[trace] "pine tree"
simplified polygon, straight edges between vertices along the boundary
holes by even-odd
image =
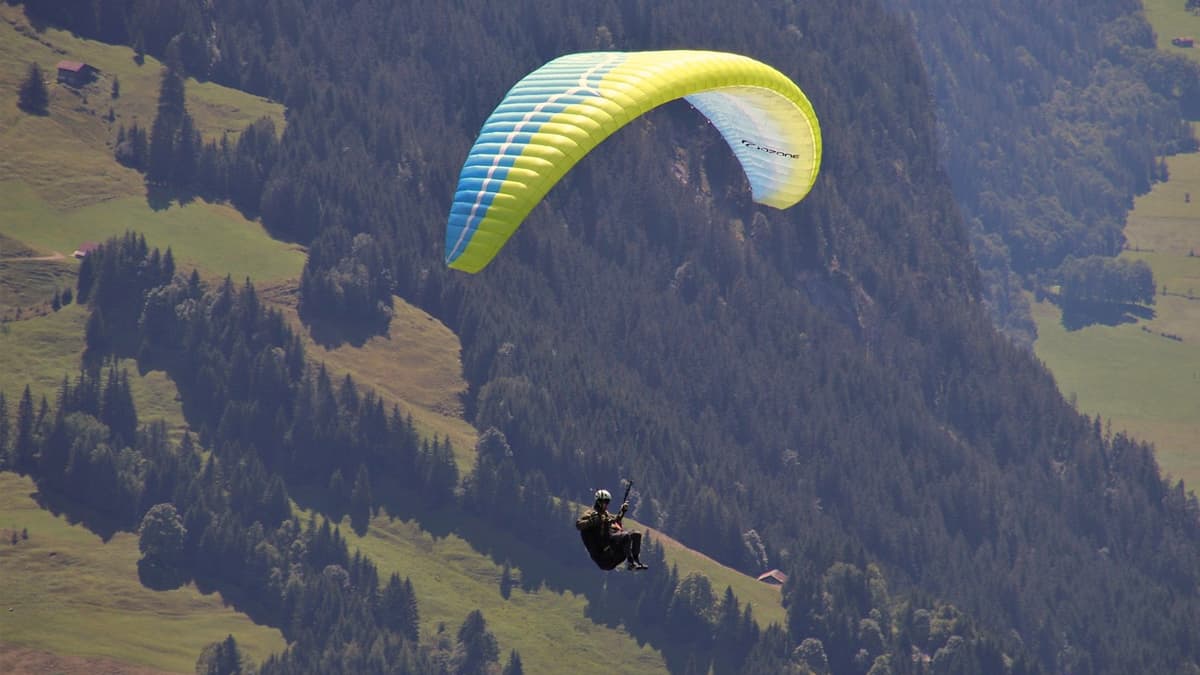
[[[502,596],[506,600],[510,598],[513,581],[511,566],[506,562],[503,569],[499,584],[500,592]]]
[[[434,504],[439,506],[447,503],[453,499],[454,490],[457,486],[459,477],[457,466],[454,459],[452,448],[448,437],[444,442],[435,437],[432,442],[427,443],[420,460],[422,464],[422,475],[426,483],[421,488]]]
[[[153,185],[167,185],[170,179],[172,161],[174,157],[175,129],[171,121],[161,114],[155,119],[151,130],[146,168],[146,181]]]
[[[18,107],[29,114],[48,115],[49,97],[40,66],[35,61],[29,65],[26,77],[20,86],[18,97]]]
[[[209,644],[202,651],[196,663],[196,672],[200,675],[239,675],[244,672],[243,665],[244,659],[236,642],[231,634],[225,640]]]
[[[518,652],[514,649],[510,653],[509,659],[502,672],[502,675],[523,675],[523,666]]]
[[[350,515],[353,529],[360,534],[366,531],[371,513],[371,506],[373,499],[371,490],[369,473],[365,463],[359,465],[355,481],[351,491],[350,500]]]
[[[118,372],[114,363],[109,370],[100,405],[100,420],[110,428],[114,445],[119,448],[124,444],[133,444],[137,427],[137,414],[133,400],[127,372],[123,370]]]
[[[38,478],[39,486],[43,483],[53,486],[61,486],[70,455],[71,438],[66,428],[65,417],[67,407],[60,402],[48,435],[44,440],[38,460]]]
[[[10,431],[6,400],[3,392],[0,392],[0,470],[3,470],[7,465],[9,438]]]
[[[176,267],[171,247],[168,247],[162,257],[161,272],[161,277],[162,283],[170,283],[175,274]]]
[[[152,126],[149,142],[149,153],[146,170],[146,178],[149,183],[156,185],[166,185],[174,182],[174,164],[178,158],[176,148],[180,143],[178,135],[187,115],[185,97],[185,86],[181,73],[175,68],[169,66],[164,68],[162,76],[156,116]],[[195,152],[194,147],[189,160],[194,173]],[[190,147],[194,145],[193,130],[187,142]],[[189,130],[194,128],[189,121],[188,126]]]
[[[415,594],[410,580],[401,581],[399,574],[393,573],[390,577],[380,596],[379,609],[381,623],[387,628],[399,634],[409,641],[415,644],[419,636],[419,614]]]
[[[86,355],[91,356],[101,355],[107,351],[110,345],[107,325],[104,319],[103,312],[98,306],[91,311],[85,327],[85,339]]]
[[[76,280],[77,295],[79,302],[84,303],[88,302],[91,290],[94,284],[96,275],[95,262],[95,255],[89,255],[84,257],[80,264]]]
[[[160,82],[160,89],[157,107],[157,117],[167,117],[173,127],[178,125],[186,111],[186,103],[185,84],[180,70],[169,64],[164,68]]]
[[[486,622],[480,610],[476,609],[470,613],[458,631],[457,642],[451,659],[453,666],[452,671],[458,675],[482,675],[488,672],[491,665],[497,662],[499,657],[499,648],[495,637],[487,628]]]
[[[202,144],[199,133],[195,128],[192,118],[185,110],[180,121],[173,149],[174,158],[172,168],[171,181],[173,185],[184,188],[189,187],[193,184],[196,178],[196,171]]]
[[[130,132],[131,167],[143,171],[147,168],[149,159],[149,147],[146,131],[135,123]]]
[[[714,628],[714,643],[719,648],[714,650],[712,667],[715,675],[722,675],[740,672],[743,661],[757,638],[757,634],[747,634],[745,628],[738,601],[731,588],[728,585],[718,608]],[[751,605],[747,605],[745,610],[749,611]]]
[[[34,435],[35,421],[31,389],[27,384],[18,405],[16,425],[16,436],[12,450],[12,468],[23,475],[32,468],[36,449]]]

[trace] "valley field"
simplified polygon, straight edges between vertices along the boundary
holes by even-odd
[[[1145,260],[1153,270],[1159,290],[1152,318],[1111,325],[1094,325],[1071,331],[1064,328],[1059,310],[1048,302],[1034,305],[1034,316],[1039,330],[1034,350],[1053,372],[1065,396],[1074,397],[1081,412],[1111,420],[1113,432],[1126,430],[1136,437],[1154,443],[1162,469],[1194,489],[1200,478],[1200,256],[1200,152],[1166,158],[1171,180],[1155,185],[1151,192],[1136,199],[1125,230],[1128,246],[1122,257]],[[1174,36],[1200,35],[1200,18],[1173,0],[1145,0],[1146,13],[1157,33],[1159,47],[1200,60],[1200,50],[1172,46],[1170,40]]]

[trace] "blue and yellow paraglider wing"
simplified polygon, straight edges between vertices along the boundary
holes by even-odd
[[[550,62],[525,77],[510,90],[485,123],[462,168],[447,226],[445,260],[453,268],[475,273],[488,264],[528,214],[571,167],[608,136],[642,114],[669,101],[684,97],[709,119],[726,140],[748,177],[754,201],[784,209],[804,198],[815,181],[822,153],[818,121],[807,98],[791,80],[771,67],[741,55],[703,51],[662,51],[658,52],[601,52],[566,55]]]

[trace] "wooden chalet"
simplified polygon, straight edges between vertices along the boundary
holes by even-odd
[[[78,259],[82,259],[99,248],[99,244],[95,242],[84,242],[71,254]]]
[[[781,586],[787,582],[788,576],[778,569],[773,569],[758,576],[757,580],[761,582],[776,586]]]
[[[97,68],[83,62],[64,60],[57,63],[57,82],[73,87],[81,87],[87,85],[96,77],[99,72]]]

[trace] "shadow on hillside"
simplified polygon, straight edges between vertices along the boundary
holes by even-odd
[[[648,538],[644,539],[642,559],[653,567],[649,572],[626,572],[622,567],[610,572],[601,571],[593,563],[577,537],[572,521],[560,523],[554,532],[545,531],[546,524],[534,520],[526,524],[510,523],[502,527],[490,523],[480,516],[464,511],[456,505],[434,506],[408,490],[391,488],[375,492],[380,507],[375,518],[412,523],[436,541],[452,535],[463,539],[475,553],[486,557],[497,567],[508,565],[519,571],[512,580],[511,588],[534,594],[543,590],[559,594],[570,592],[587,598],[585,614],[593,622],[612,628],[624,627],[641,646],[651,641],[671,664],[684,655],[672,653],[670,643],[649,626],[629,627],[632,616],[629,605],[650,586],[663,583],[663,576],[669,573],[661,547]],[[504,597],[507,590],[497,583],[496,593]],[[678,668],[670,667],[671,672],[678,672]]]
[[[186,584],[190,577],[187,573],[175,567],[153,563],[144,557],[137,562],[138,577],[141,584],[147,588],[157,591],[175,590]]]
[[[197,194],[188,190],[181,190],[169,187],[147,185],[146,198],[149,207],[156,212],[168,210],[174,201],[180,206],[185,206],[197,200]]]
[[[482,518],[464,511],[455,503],[436,504],[393,481],[373,484],[372,491],[375,496],[375,518],[412,523],[436,542],[453,535],[462,539],[476,552],[487,557],[498,567],[507,564],[520,569],[519,578],[515,579],[513,587],[530,593],[542,588],[558,593],[569,591],[585,594],[600,587],[607,576],[595,567],[575,536],[572,522],[562,523],[563,530],[570,532],[572,547],[559,547],[557,533],[541,533],[525,528],[523,538],[514,533],[523,527],[518,523],[502,528],[488,523]],[[330,506],[322,491],[289,486],[289,493],[299,506],[335,518],[344,523],[343,512],[325,510]],[[360,536],[369,530],[360,531],[356,526],[355,530]],[[537,540],[541,545],[532,544],[529,539]]]
[[[334,349],[347,344],[354,347],[361,347],[372,337],[388,335],[390,316],[371,321],[348,321],[312,316],[310,312],[300,311],[300,318],[313,340],[323,348]]]
[[[596,569],[581,546],[568,551],[554,550],[547,546],[537,547],[518,538],[514,533],[492,526],[478,518],[455,509],[426,510],[418,508],[410,510],[385,508],[380,513],[381,517],[415,522],[418,527],[435,538],[444,538],[452,534],[463,539],[476,552],[489,558],[493,564],[501,567],[507,564],[520,569],[520,577],[513,580],[514,586],[528,593],[543,588],[558,593],[569,591],[585,593],[589,584],[580,584],[581,578],[591,577],[593,582],[603,577],[603,573]]]
[[[1074,331],[1095,325],[1116,326],[1154,318],[1156,314],[1152,307],[1129,303],[1114,303],[1067,301],[1053,299],[1062,311],[1062,325],[1069,331]]]
[[[109,542],[116,533],[129,528],[113,515],[89,509],[77,501],[53,491],[44,490],[40,488],[29,496],[43,509],[48,511],[57,517],[63,517],[70,524],[83,526],[101,538],[104,543]]]

